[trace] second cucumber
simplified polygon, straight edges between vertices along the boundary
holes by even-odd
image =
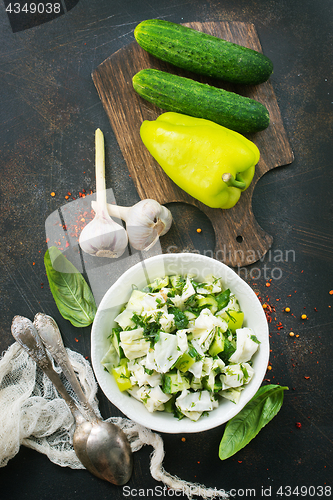
[[[255,100],[222,89],[198,82],[194,80],[155,69],[145,69],[138,72],[133,78],[133,88],[142,97],[164,110],[178,112],[198,118],[203,118],[211,121],[242,134],[258,132],[267,128],[270,121],[268,110],[264,105]]]

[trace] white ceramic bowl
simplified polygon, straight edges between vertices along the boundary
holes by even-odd
[[[217,260],[201,255],[190,253],[179,253],[158,255],[138,263],[125,272],[110,288],[106,293],[99,306],[93,323],[91,340],[92,350],[92,364],[98,382],[106,397],[129,418],[146,427],[159,432],[168,433],[191,433],[204,431],[223,424],[235,416],[254,395],[260,386],[265,375],[269,359],[269,337],[267,320],[259,300],[249,285],[243,280],[230,268]],[[245,318],[244,325],[252,329],[261,343],[258,350],[252,358],[255,375],[251,381],[241,393],[240,402],[236,404],[222,398],[219,407],[210,412],[208,416],[202,416],[196,423],[186,418],[179,420],[171,414],[164,412],[158,412],[150,413],[142,403],[129,396],[127,392],[120,392],[112,375],[107,372],[101,364],[101,360],[108,348],[109,343],[107,339],[115,325],[114,320],[123,305],[127,302],[134,286],[141,289],[157,277],[162,277],[166,275],[180,274],[184,275],[189,273],[195,274],[198,280],[203,280],[209,274],[222,279],[224,286],[232,291],[238,299]]]

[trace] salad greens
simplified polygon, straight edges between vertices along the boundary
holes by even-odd
[[[101,361],[104,367],[114,376],[120,391],[127,391],[133,397],[141,401],[150,412],[159,411],[172,412],[178,418],[186,417],[195,421],[218,406],[222,397],[237,403],[244,386],[250,382],[254,374],[251,358],[259,347],[260,343],[252,330],[243,325],[244,317],[236,296],[228,289],[224,289],[222,280],[209,274],[201,284],[192,277],[175,275],[156,279],[141,291],[134,289],[128,302],[115,319],[117,326],[113,328],[109,338],[110,343],[108,350]]]
[[[82,275],[76,268],[63,254],[60,250],[52,245],[46,252],[44,256],[44,263],[51,292],[61,315],[72,323],[75,327],[82,327],[89,326],[93,321],[96,311],[96,304],[92,293],[88,285]],[[57,269],[52,265],[57,262]],[[62,271],[56,270],[61,269]]]
[[[254,396],[240,412],[227,423],[224,434],[219,447],[219,456],[221,460],[225,460],[247,445],[259,432],[278,412],[283,404],[284,392],[288,387],[270,384],[261,387]]]

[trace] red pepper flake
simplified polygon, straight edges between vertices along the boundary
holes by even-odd
[[[185,442],[186,440],[185,436],[184,438],[183,436],[181,439],[182,442]]]
[[[242,463],[242,460],[238,460],[238,463]]]
[[[79,342],[79,341],[76,337],[75,340],[74,338],[75,342]]]
[[[272,286],[271,285],[268,281],[265,286],[268,287]]]
[[[333,295],[333,290],[330,290],[329,293],[331,295]]]
[[[299,429],[303,426],[302,425],[300,422],[296,422],[295,424],[296,428],[300,428]]]
[[[55,196],[55,192],[51,192],[50,194],[53,198]]]
[[[310,379],[310,376],[304,376],[305,379],[308,380]]]

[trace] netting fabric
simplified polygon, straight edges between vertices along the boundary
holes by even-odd
[[[75,424],[71,411],[65,402],[58,394],[52,383],[20,345],[16,341],[8,349],[0,359],[0,467],[4,467],[19,451],[21,444],[46,455],[52,462],[60,466],[80,469],[84,468],[74,452],[72,441]],[[140,450],[144,445],[153,446],[153,451],[150,458],[150,473],[155,480],[160,481],[170,488],[181,491],[190,499],[199,496],[205,499],[214,498],[230,498],[226,491],[184,481],[166,472],[163,467],[164,451],[163,441],[160,435],[126,418],[120,417],[112,417],[107,420],[116,424],[122,428],[128,437],[133,452]],[[86,395],[97,415],[101,417],[96,396],[97,390],[97,384],[90,364],[82,355],[74,351],[67,349],[70,360]],[[65,378],[62,377],[65,386],[74,399],[76,398]],[[62,376],[60,368],[54,365],[57,372]]]

